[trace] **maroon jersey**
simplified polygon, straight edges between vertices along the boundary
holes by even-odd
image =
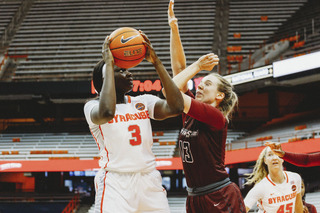
[[[283,157],[284,160],[292,164],[299,166],[305,167],[320,166],[320,152],[316,153],[308,154],[303,154],[297,153],[285,152],[285,154]]]
[[[198,187],[207,185],[224,179],[228,177],[228,173],[226,172],[224,164],[225,160],[225,147],[227,132],[227,123],[225,118],[221,112],[216,108],[208,104],[202,103],[194,99],[193,95],[189,90],[186,94],[192,97],[191,105],[188,114],[182,114],[183,122],[183,126],[179,135],[179,145],[181,157],[183,162],[183,166],[188,187]]]
[[[309,212],[310,213],[317,213],[317,210],[315,206],[311,204],[307,203],[304,201],[303,200],[303,205],[307,207]]]

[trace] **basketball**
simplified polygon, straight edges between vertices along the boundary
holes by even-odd
[[[117,29],[110,34],[110,49],[112,54],[114,58],[115,65],[119,66],[118,67],[127,69],[136,66],[145,58],[146,48],[143,43],[144,39],[140,34],[138,30],[130,27],[123,27]]]

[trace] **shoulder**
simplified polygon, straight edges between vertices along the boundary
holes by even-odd
[[[285,171],[285,174],[286,172],[289,178],[294,178],[300,180],[301,180],[301,176],[297,173],[288,171]]]
[[[162,100],[157,96],[149,94],[142,94],[144,95],[134,96],[130,96],[130,97],[132,101],[132,103],[138,102],[142,102],[151,103],[159,101],[157,100]]]
[[[99,104],[99,103],[98,99],[94,99],[87,101],[84,106],[84,111],[88,110],[89,109],[98,104]]]
[[[251,207],[253,204],[255,202],[260,199],[264,197],[264,194],[266,186],[264,185],[262,181],[259,181],[261,182],[255,184],[250,190],[246,196],[245,198],[245,202],[251,209]]]
[[[86,103],[85,103],[84,107],[84,111],[85,117],[89,125],[90,127],[91,125],[91,127],[95,125],[92,121],[91,118],[91,112],[94,107],[98,105],[99,105],[99,103],[98,99],[94,99],[96,100],[91,100]]]
[[[273,183],[269,181],[267,177],[264,177],[264,178],[259,181],[259,182],[254,185],[254,188],[257,188],[259,190],[265,191],[266,187],[270,187],[270,183],[271,184]]]
[[[259,188],[263,188],[270,183],[267,178],[268,177],[264,177],[262,180],[255,184],[257,185],[254,186],[257,186]]]

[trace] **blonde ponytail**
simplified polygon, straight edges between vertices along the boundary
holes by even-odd
[[[264,163],[264,159],[266,155],[268,146],[267,148],[266,146],[260,154],[257,160],[252,173],[251,173],[247,179],[247,183],[246,181],[245,185],[255,184],[259,182],[265,177],[268,175],[268,168],[266,164]]]

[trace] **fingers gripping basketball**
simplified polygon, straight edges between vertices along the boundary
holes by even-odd
[[[146,48],[144,44],[144,39],[136,29],[128,27],[122,27],[124,28],[119,28],[111,33],[109,38],[110,40],[110,49],[114,58],[115,65],[122,68],[130,68],[136,66],[145,58]]]

